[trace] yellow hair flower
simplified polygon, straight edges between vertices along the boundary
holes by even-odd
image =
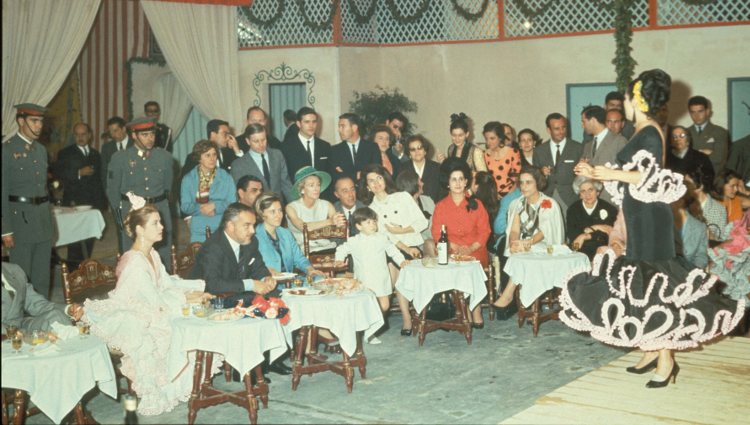
[[[642,85],[642,80],[635,83],[633,90],[633,97],[638,107],[638,109],[644,113],[648,113],[649,107],[647,103],[643,97],[641,93]]]

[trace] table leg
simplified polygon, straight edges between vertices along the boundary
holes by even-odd
[[[205,358],[204,378],[203,385],[207,386],[211,385],[211,377],[212,379],[211,373],[213,356],[213,352],[207,352]]]
[[[456,307],[457,316],[456,318],[459,323],[463,329],[461,332],[465,337],[468,344],[472,344],[472,330],[471,325],[468,319],[469,315],[469,311],[462,292],[457,290],[453,290],[452,295],[454,304]]]
[[[426,336],[425,329],[426,314],[427,308],[426,308],[420,313],[418,323],[418,333],[419,346],[422,346],[424,342]]]
[[[363,338],[363,332],[357,332],[357,343],[356,347],[355,356],[358,360],[358,366],[361,378],[364,379],[366,378],[366,359],[364,355],[362,342]]]
[[[75,419],[77,425],[83,425],[87,424],[87,421],[85,413],[81,402],[79,402],[75,407],[74,409]]]
[[[2,397],[2,424],[4,425],[9,424],[8,410],[7,409],[8,407],[4,390],[1,390],[0,393]],[[3,335],[4,339],[5,335]]]
[[[202,368],[205,352],[201,350],[197,350],[196,355],[193,378],[193,388],[188,405],[189,410],[188,413],[188,424],[192,425],[195,421],[197,414],[197,408],[196,403],[201,395],[201,382]]]
[[[292,379],[292,390],[296,390],[301,378],[301,369],[306,349],[308,337],[308,333],[310,330],[310,326],[304,326],[299,329],[299,339],[295,348]]]
[[[540,298],[537,298],[534,302],[532,308],[532,318],[533,337],[537,337],[540,323],[540,313],[541,307]]]
[[[246,391],[246,395],[248,403],[249,418],[251,424],[257,424],[257,420],[258,402],[253,390],[250,373],[244,375],[243,381],[245,385]],[[262,371],[261,374],[262,377]]]
[[[247,374],[254,373],[256,378],[256,386],[259,391],[261,400],[264,408],[268,408],[268,389],[260,366],[256,366],[252,371]]]
[[[525,321],[527,312],[520,299],[520,295],[521,285],[519,284],[516,288],[514,294],[515,301],[517,305],[518,310],[517,314],[518,326],[520,328],[522,327]]]
[[[26,392],[22,390],[16,390],[14,400],[14,412],[13,421],[14,425],[21,425],[25,422],[26,406]]]

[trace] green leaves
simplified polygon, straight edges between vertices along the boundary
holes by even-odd
[[[353,91],[354,99],[351,101],[349,111],[359,115],[364,124],[365,129],[360,129],[360,133],[365,133],[367,129],[371,129],[374,125],[382,124],[390,113],[398,111],[404,114],[413,113],[418,111],[418,105],[400,92],[398,88],[391,90],[377,85],[373,91],[363,92]],[[402,134],[411,134],[411,130],[417,126],[410,122],[404,130]]]

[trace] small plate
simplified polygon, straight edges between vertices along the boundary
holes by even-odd
[[[74,207],[75,211],[86,211],[92,209],[92,206],[90,205],[79,205]]]
[[[321,295],[322,290],[311,288],[286,288],[281,292],[286,295],[304,296],[308,296]]]
[[[284,272],[272,276],[274,280],[286,280],[291,279],[297,276],[297,274],[290,272]]]
[[[214,313],[208,316],[208,319],[214,321],[233,321],[241,319],[245,316],[241,314],[234,314],[232,310],[233,309],[229,309],[224,311]]]

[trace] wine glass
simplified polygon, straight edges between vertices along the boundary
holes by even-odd
[[[10,336],[11,342],[11,346],[13,350],[14,354],[19,354],[23,343],[23,336],[21,332],[16,331],[15,333]]]

